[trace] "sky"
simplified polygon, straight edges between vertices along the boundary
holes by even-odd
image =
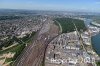
[[[6,9],[22,9],[37,10],[47,10],[62,11],[83,11],[96,12],[100,12],[100,0],[0,0],[0,8],[3,9],[1,8]]]

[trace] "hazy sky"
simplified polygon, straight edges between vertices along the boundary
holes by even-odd
[[[53,10],[68,11],[72,11],[70,10],[79,11],[86,11],[99,12],[100,10],[100,0],[0,0],[0,8],[5,8],[9,9],[7,8],[14,9],[23,9],[38,10]]]

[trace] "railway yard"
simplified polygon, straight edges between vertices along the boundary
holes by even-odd
[[[31,45],[27,46],[19,57],[14,64],[16,66],[41,66],[42,64],[43,59],[46,51],[46,49],[49,43],[54,37],[58,35],[59,31],[58,27],[57,26],[52,23],[54,22],[47,21],[49,22],[45,23],[41,30],[39,31],[37,36],[35,36],[35,39]],[[53,29],[54,28],[56,29]]]
[[[28,15],[26,11],[25,14],[21,14],[22,12],[22,10],[20,14],[15,14],[3,16],[2,15],[1,13],[0,20],[0,66],[97,66],[97,62],[98,64],[100,61],[100,57],[93,48],[91,41],[91,37],[96,35],[100,33],[100,27],[95,26],[91,25],[85,25],[85,21],[86,17],[80,17],[78,14],[77,16],[73,14],[73,15],[58,14],[59,12],[58,13],[54,12],[55,13],[50,12],[46,13],[46,12],[39,11],[39,13],[31,12]],[[87,20],[86,24],[88,21],[87,19],[86,22]],[[15,16],[12,16],[13,15]]]

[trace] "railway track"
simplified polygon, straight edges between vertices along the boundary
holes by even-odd
[[[39,35],[39,32],[42,30],[40,30],[35,37],[35,39],[33,39],[32,44],[31,44],[25,48],[21,55],[19,56],[14,64],[14,66],[41,66],[42,64],[42,62],[45,57],[44,58],[46,50],[46,49],[48,45],[52,40],[55,36],[51,37],[50,36],[52,36],[53,32],[49,33],[50,32],[46,32],[44,33]],[[49,30],[53,30],[55,29],[51,29]],[[51,24],[50,23],[50,25],[51,25]],[[48,37],[49,36],[49,39]]]

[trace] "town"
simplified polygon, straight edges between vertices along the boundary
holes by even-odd
[[[97,63],[100,62],[100,58],[96,51],[93,47],[91,38],[96,35],[100,33],[100,27],[92,24],[91,23],[95,21],[90,21],[90,23],[88,24],[84,24],[88,22],[87,17],[88,15],[84,13],[85,16],[83,18],[83,12],[82,14],[78,13],[73,13],[72,11],[69,15],[69,11],[68,14],[64,12],[53,12],[53,13],[49,11],[50,12],[40,11],[31,11],[27,12],[26,10],[25,14],[23,11],[18,11],[18,13],[15,12],[10,14],[11,13],[6,14],[6,16],[5,16],[2,14],[0,14],[0,65],[5,66],[42,66],[65,66],[97,66]]]

